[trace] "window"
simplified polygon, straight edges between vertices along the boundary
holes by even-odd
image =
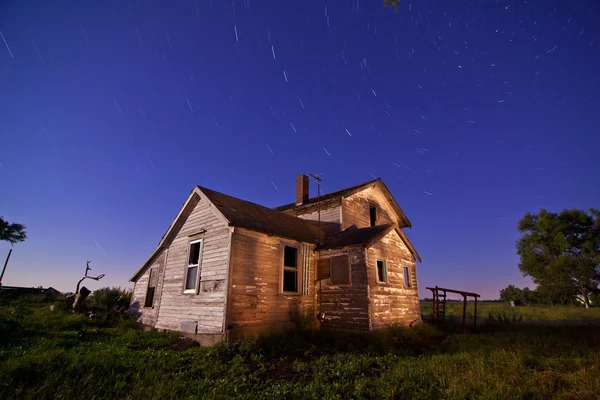
[[[198,240],[196,241],[190,242],[188,261],[186,268],[184,292],[189,293],[195,292],[198,278],[198,274],[200,259],[201,246],[202,240]]]
[[[374,207],[370,207],[369,211],[370,217],[370,226],[372,227],[376,225],[377,219],[377,208],[373,206]]]
[[[377,263],[377,273],[378,281],[381,282],[387,282],[387,274],[386,261],[384,260],[379,260],[378,258]]]
[[[297,248],[288,246],[284,246],[284,252],[283,275],[283,292],[298,292],[298,252]]]
[[[347,255],[331,257],[330,266],[330,275],[332,285],[350,285],[351,283],[350,267],[349,260]]]
[[[145,298],[144,307],[153,307],[153,302],[155,293],[155,289],[157,285],[158,277],[157,269],[155,268],[154,268],[149,271],[149,279],[146,296]]]
[[[409,288],[411,287],[410,280],[410,271],[408,267],[404,267],[404,286],[405,288]]]

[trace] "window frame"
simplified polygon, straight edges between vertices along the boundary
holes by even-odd
[[[329,273],[330,271],[329,278],[329,283],[333,286],[352,286],[352,272],[351,257],[347,254],[337,254],[339,255],[329,257],[330,262]],[[347,270],[348,283],[334,283],[334,275],[333,270],[334,272],[333,264],[335,259],[340,257],[345,258],[345,266]]]
[[[146,292],[144,300],[144,308],[154,308],[154,301],[156,294],[156,286],[158,285],[152,286],[151,287],[152,279],[152,274],[153,272],[157,274],[158,274],[158,268],[150,268],[148,274],[148,282],[146,290]],[[149,306],[148,303],[148,298],[149,292],[152,288],[152,298]],[[156,279],[158,282],[158,277]]]
[[[377,283],[380,284],[386,284],[388,283],[387,264],[387,260],[378,258],[377,260],[376,258],[376,275]],[[383,273],[384,279],[383,281],[378,278],[380,278],[379,273],[379,264],[380,260],[383,264]]]
[[[404,288],[405,288],[409,289],[412,288],[411,280],[411,276],[410,267],[406,266],[403,266],[403,280]]]
[[[280,276],[279,293],[283,295],[299,295],[303,284],[302,275],[301,252],[301,245],[297,244],[286,243],[282,243],[281,248]],[[284,291],[284,271],[290,271],[294,271],[296,274],[296,291]],[[296,268],[290,267],[285,266],[285,248],[288,247],[296,249]]]
[[[203,244],[203,238],[199,239],[188,241],[188,246],[187,250],[186,263],[184,270],[183,279],[183,284],[182,288],[183,294],[198,294],[198,285],[200,281],[200,267],[202,258]],[[197,267],[196,277],[196,281],[193,288],[189,289],[185,288],[187,287],[188,271],[190,267]],[[197,264],[190,264],[189,259],[191,250],[191,246],[196,243],[200,243],[198,258]]]
[[[369,211],[370,225],[368,226],[372,227],[377,226],[378,214],[378,208],[376,205],[372,204],[370,204],[369,207]]]

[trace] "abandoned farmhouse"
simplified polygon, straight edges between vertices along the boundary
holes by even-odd
[[[309,198],[309,176],[301,175],[296,178],[296,202],[271,209],[199,186],[194,188],[152,254],[130,279],[134,283],[132,307],[143,324],[160,329],[174,330],[196,335],[201,342],[210,343],[258,333],[265,333],[291,328],[300,316],[308,317],[321,329],[340,329],[366,331],[381,329],[397,324],[408,324],[420,319],[416,262],[421,258],[402,230],[412,225],[382,180],[378,179],[327,194]]]

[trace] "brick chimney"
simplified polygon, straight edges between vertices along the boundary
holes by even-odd
[[[304,174],[297,176],[296,181],[296,205],[300,205],[308,202],[309,196],[309,177]]]

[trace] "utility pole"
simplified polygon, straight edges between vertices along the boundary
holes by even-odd
[[[0,275],[0,288],[2,285],[2,279],[4,275],[8,263],[11,255],[12,253],[12,249],[13,248],[9,249],[9,252],[3,267],[2,272]]]

